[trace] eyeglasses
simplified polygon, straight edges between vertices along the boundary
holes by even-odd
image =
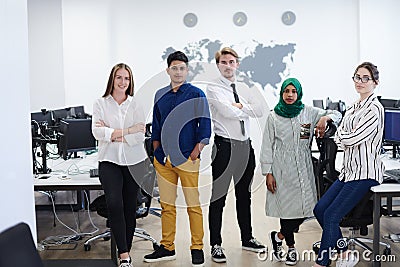
[[[366,76],[361,77],[357,75],[353,76],[352,78],[354,82],[359,82],[361,81],[363,83],[367,83],[369,80],[373,80],[373,78]]]

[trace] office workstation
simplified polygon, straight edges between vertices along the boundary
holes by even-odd
[[[60,234],[66,231],[70,233],[62,238],[56,236],[50,236],[38,241],[39,250],[45,250],[55,248],[57,243],[61,246],[71,244],[79,240],[89,238],[99,231],[96,225],[92,223],[94,231],[88,232],[82,232],[80,222],[75,228],[64,223],[59,217],[60,213],[71,213],[70,217],[81,216],[82,212],[87,211],[87,217],[92,221],[90,213],[91,191],[102,191],[103,189],[96,173],[97,167],[96,142],[91,132],[91,116],[85,113],[83,106],[44,110],[31,113],[32,142],[33,182],[35,193],[36,210],[52,210],[54,219],[54,227],[58,224],[65,226],[65,230],[61,230]],[[111,238],[109,259],[98,260],[94,259],[74,261],[62,259],[49,259],[45,261],[45,266],[58,266],[64,264],[79,266],[86,265],[113,266],[117,261],[116,246]],[[66,199],[65,203],[58,203],[59,198]]]
[[[386,198],[386,207],[389,215],[398,215],[399,211],[393,213],[393,197],[400,197],[400,156],[398,155],[400,143],[400,101],[397,99],[387,99],[381,98],[380,101],[385,109],[384,145],[384,147],[390,147],[386,153],[386,157],[385,164],[386,170],[383,184],[371,188],[373,195],[374,206],[373,219],[374,238],[373,249],[373,255],[375,259],[378,259],[381,254],[379,243],[380,237],[380,220],[381,214],[382,198]],[[398,238],[400,233],[398,227],[394,227],[394,236],[392,240]],[[380,261],[378,260],[374,262],[374,266],[380,266]]]
[[[88,113],[83,116],[72,116],[65,112],[61,113],[60,110],[70,110],[75,108],[67,108],[37,112],[31,114],[32,124],[33,174],[36,208],[37,215],[43,210],[51,210],[53,214],[54,228],[58,224],[65,227],[60,234],[66,231],[70,234],[64,237],[54,236],[49,236],[42,240],[38,240],[38,246],[41,251],[50,250],[79,250],[84,249],[89,255],[89,259],[85,260],[85,255],[81,256],[80,262],[72,262],[68,259],[46,259],[45,253],[41,254],[50,266],[55,266],[64,262],[78,266],[83,263],[87,266],[97,266],[97,264],[117,263],[116,245],[109,229],[100,231],[99,227],[94,224],[92,217],[104,217],[108,228],[106,205],[103,188],[99,180],[97,153],[97,142],[94,138],[91,129],[91,117]],[[143,218],[150,214],[160,217],[159,208],[151,207],[152,196],[143,191],[150,188],[143,186],[143,190],[138,194],[137,203],[136,220]],[[103,259],[103,255],[98,259],[94,258],[99,252],[91,253],[92,244],[98,243],[97,239],[109,241],[111,261],[107,258]],[[154,250],[159,246],[157,241],[144,228],[135,228],[134,237],[152,242]],[[59,215],[65,216],[69,213],[71,218],[77,218],[78,224],[76,228],[62,221]],[[80,223],[88,219],[95,231],[82,231]],[[147,178],[154,181],[155,173],[151,172]],[[60,199],[66,199],[68,203],[59,203]],[[76,244],[71,248],[65,248],[72,244]],[[66,221],[71,220],[67,216]],[[43,226],[39,224],[39,229]]]

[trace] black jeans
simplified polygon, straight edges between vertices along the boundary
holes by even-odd
[[[255,167],[255,160],[254,151],[249,140],[241,142],[239,141],[230,141],[222,137],[215,136],[212,154],[212,168],[213,184],[209,210],[210,245],[212,246],[216,244],[221,245],[222,243],[221,231],[222,225],[222,215],[230,183],[233,176],[235,188],[236,208],[237,218],[241,234],[241,242],[250,240],[252,238],[251,215],[251,185],[253,178]]]
[[[280,222],[281,228],[280,230],[281,234],[285,237],[285,241],[288,247],[289,246],[293,246],[295,243],[294,235],[294,231],[297,230],[300,225],[304,222],[305,218],[287,219],[282,219],[281,217]]]
[[[99,178],[104,190],[107,204],[108,218],[112,234],[116,242],[119,254],[130,251],[136,225],[136,219],[137,197],[139,187],[134,177],[144,177],[144,161],[132,166],[122,166],[109,162],[99,162]]]

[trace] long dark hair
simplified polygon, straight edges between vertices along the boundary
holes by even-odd
[[[104,93],[103,97],[105,97],[111,94],[112,94],[114,87],[114,81],[116,73],[119,69],[125,69],[128,71],[130,78],[130,83],[125,93],[127,95],[133,96],[134,92],[134,84],[132,72],[131,68],[126,64],[122,63],[119,63],[113,67],[109,76],[109,77],[105,93]]]

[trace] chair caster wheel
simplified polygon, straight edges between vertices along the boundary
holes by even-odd
[[[391,248],[388,248],[386,247],[383,252],[383,256],[384,255],[386,256],[391,255]]]
[[[160,246],[156,243],[153,243],[153,248],[154,250],[158,250]]]
[[[89,244],[84,244],[84,250],[86,251],[90,251],[91,249],[91,245]]]

